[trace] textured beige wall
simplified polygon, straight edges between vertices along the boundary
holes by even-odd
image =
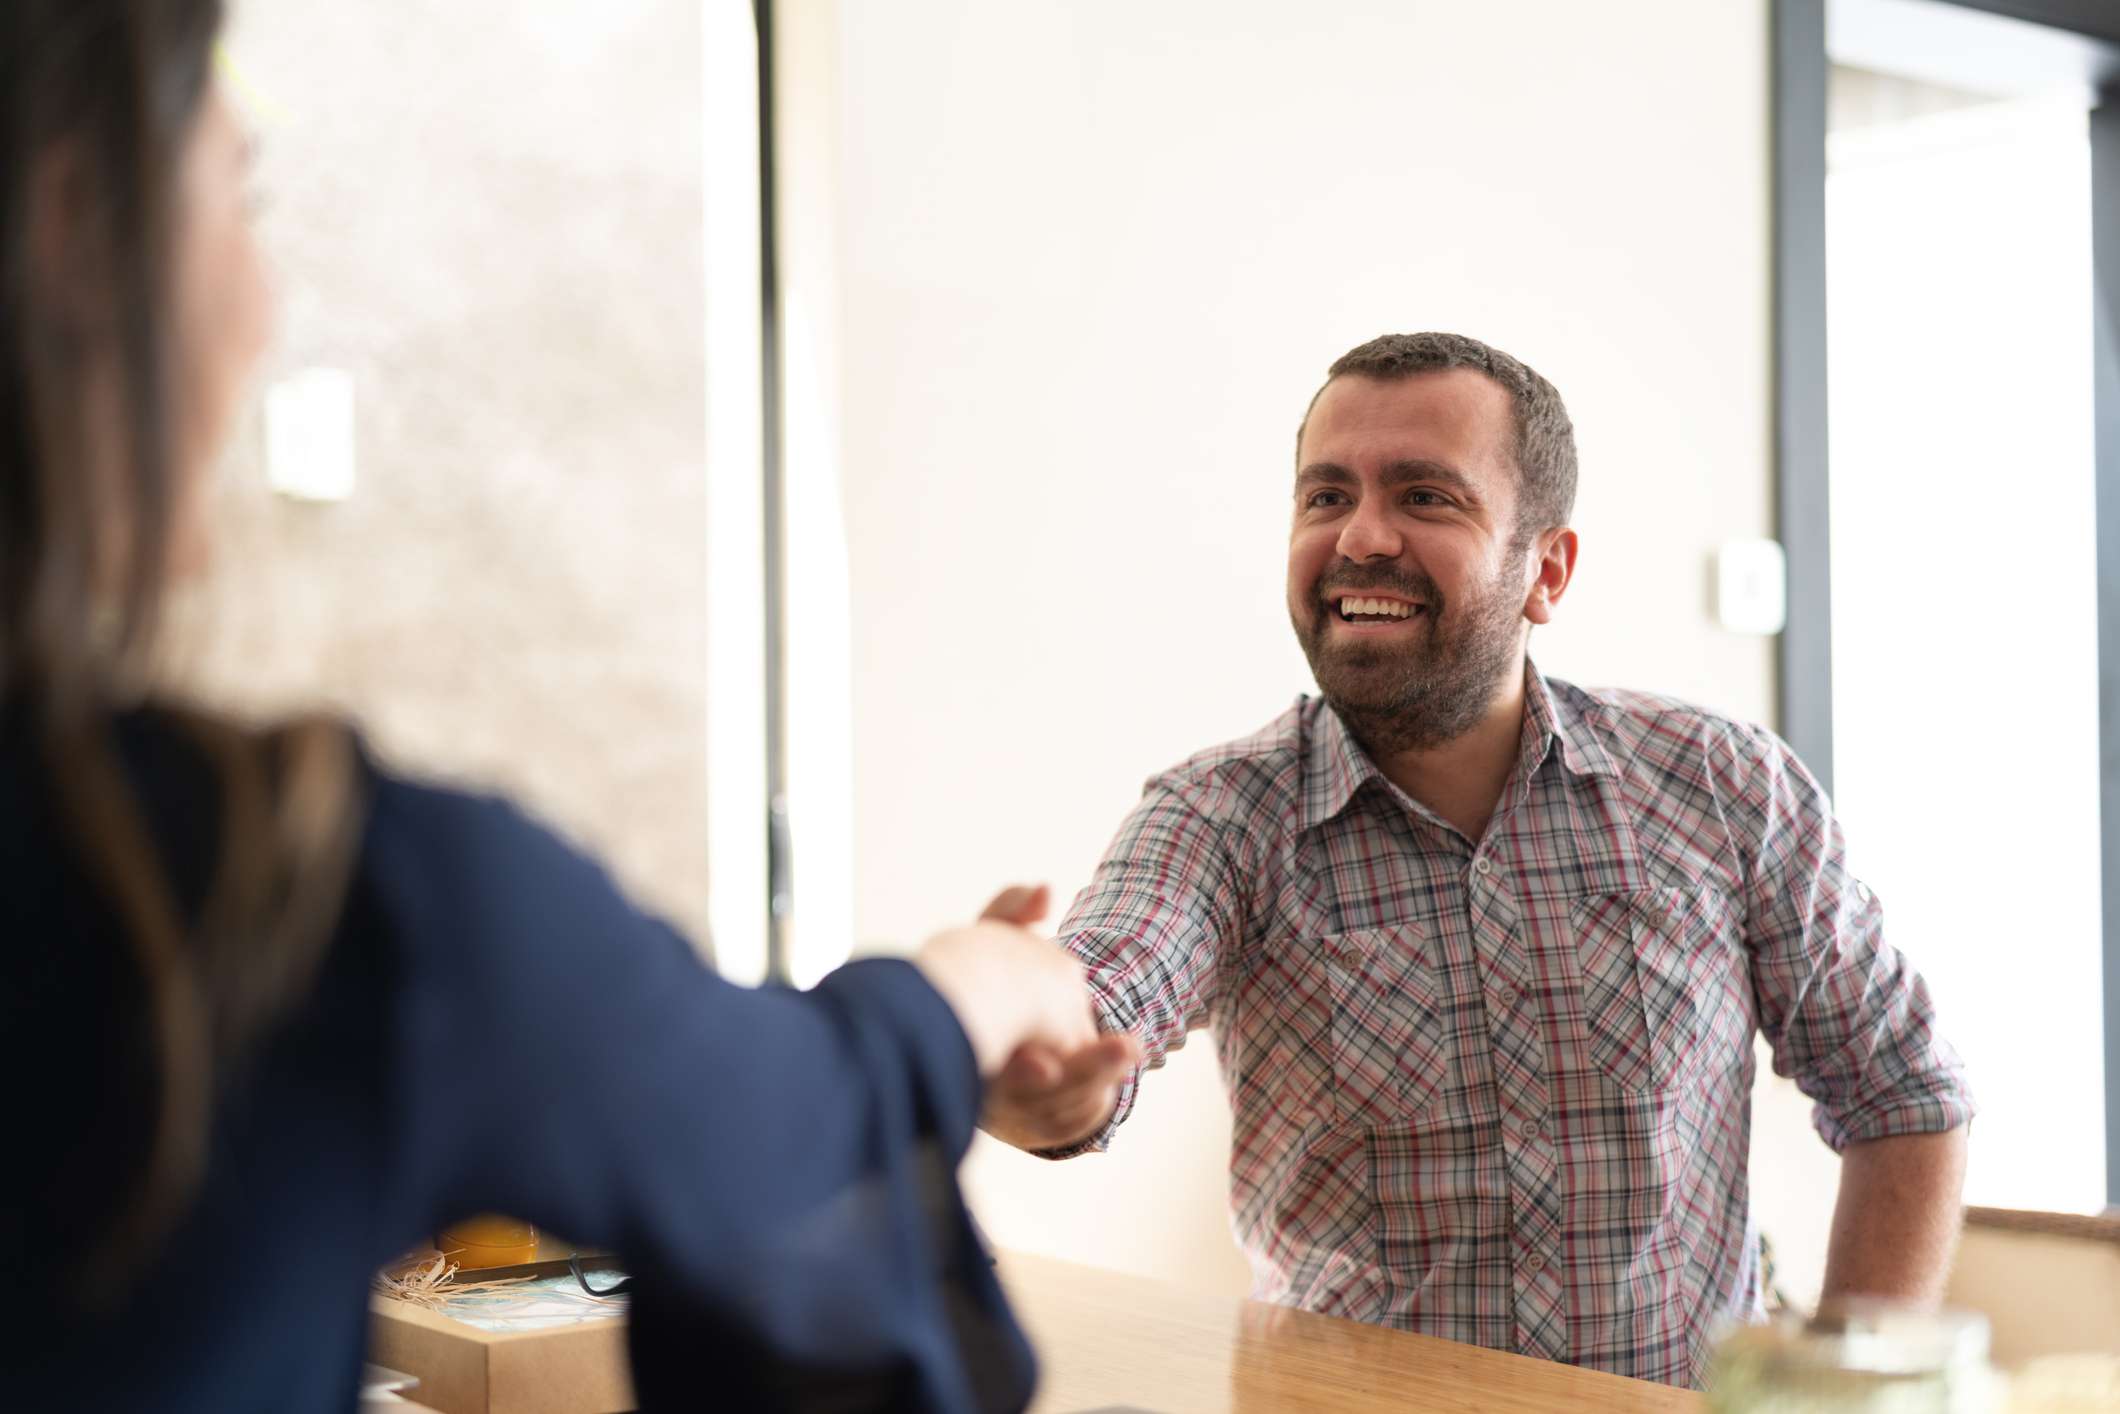
[[[505,788],[609,857],[638,895],[702,936],[705,921],[704,524],[699,15],[689,0],[571,2],[254,0],[239,8],[230,47],[261,103],[266,240],[280,270],[286,314],[275,374],[318,364],[350,369],[358,383],[359,488],[346,503],[292,504],[266,490],[258,427],[247,430],[219,489],[222,533],[214,576],[192,608],[209,628],[189,667],[219,698],[262,709],[323,700],[353,710],[389,759],[421,770]]]

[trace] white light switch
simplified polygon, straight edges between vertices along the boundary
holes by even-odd
[[[1765,635],[1779,634],[1786,625],[1786,560],[1782,545],[1772,539],[1742,539],[1726,542],[1717,553],[1717,616],[1723,628],[1737,633]]]
[[[355,388],[350,371],[321,367],[302,371],[270,387],[265,398],[266,463],[269,484],[277,491],[296,499],[325,502],[349,498],[355,486]]]

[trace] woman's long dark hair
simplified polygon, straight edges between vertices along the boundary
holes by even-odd
[[[222,10],[219,0],[0,0],[0,705],[34,742],[64,840],[89,880],[134,973],[148,1072],[138,1078],[144,1159],[106,1211],[66,1223],[74,1295],[93,1305],[116,1300],[187,1208],[204,1173],[217,1079],[308,991],[339,907],[355,835],[355,764],[348,733],[330,722],[304,722],[258,731],[201,711],[156,704],[196,745],[218,785],[216,871],[204,908],[182,909],[164,855],[122,766],[116,736],[121,715],[142,704],[165,588],[174,519],[185,500],[177,438],[172,283],[178,168],[209,91]],[[53,245],[53,202],[64,208],[64,246]]]

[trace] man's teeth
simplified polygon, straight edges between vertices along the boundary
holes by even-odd
[[[1399,618],[1409,617],[1416,606],[1398,600],[1370,598],[1343,597],[1339,604],[1342,614],[1347,616],[1372,615]]]

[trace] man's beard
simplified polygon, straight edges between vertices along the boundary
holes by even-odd
[[[1421,573],[1346,567],[1322,577],[1308,624],[1292,616],[1295,631],[1325,698],[1372,757],[1431,748],[1466,734],[1482,718],[1501,691],[1518,652],[1523,608],[1512,596],[1509,568],[1518,557],[1511,555],[1497,578],[1460,603],[1446,604],[1433,580]],[[1425,623],[1407,644],[1333,641],[1334,602],[1341,594],[1368,590],[1420,601]]]

